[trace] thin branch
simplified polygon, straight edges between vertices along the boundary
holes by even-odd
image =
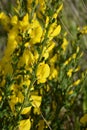
[[[73,36],[67,27],[64,23],[62,19],[59,19],[62,24],[69,35],[73,38]]]
[[[39,111],[41,115],[42,118],[46,124],[48,126],[49,130],[53,130],[52,129],[47,121],[38,107],[34,101],[34,104]]]

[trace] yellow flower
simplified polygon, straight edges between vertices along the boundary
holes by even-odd
[[[27,42],[23,45],[27,48],[30,48],[30,44],[31,43]]]
[[[49,52],[55,47],[56,43],[53,41],[51,41],[48,43],[47,50]]]
[[[50,25],[48,33],[48,36],[53,32],[57,25],[57,23],[55,22],[51,24]]]
[[[57,18],[57,17],[59,13],[62,9],[63,8],[63,4],[61,4],[53,15],[53,18]]]
[[[29,64],[33,64],[34,61],[34,57],[32,53],[29,49],[25,49],[23,55],[20,59],[18,65],[19,67],[25,65],[29,67]]]
[[[20,113],[23,115],[29,113],[31,109],[31,105],[30,107],[23,108],[22,112]]]
[[[51,66],[50,71],[51,69],[49,79],[52,80],[52,79],[56,79],[56,78],[58,75],[58,70],[53,67],[52,68]]]
[[[3,12],[1,12],[0,15],[0,20],[4,28],[4,29],[8,31],[9,29],[10,18]]]
[[[29,16],[27,12],[26,14],[23,18],[22,21],[19,21],[19,29],[22,29],[20,30],[25,31],[29,29],[30,25],[29,20]]]
[[[10,99],[9,104],[13,113],[15,112],[15,106],[18,102],[21,103],[23,102],[24,98],[24,97],[20,91],[18,94],[18,96],[14,95],[10,96]]]
[[[34,57],[32,53],[32,52],[27,49],[25,49],[23,55],[23,60],[24,60],[26,65],[33,63],[34,59]]]
[[[30,33],[30,39],[31,37],[30,43],[35,44],[40,42],[41,40],[42,35],[43,31],[43,30],[40,24],[37,20],[34,20],[32,24],[32,27]]]
[[[14,95],[10,96],[9,104],[12,112],[14,113],[15,111],[15,106],[17,102],[18,104],[18,97],[15,96],[17,95]]]
[[[16,15],[11,18],[11,24],[14,25],[12,26],[17,25],[18,21],[18,17]]]
[[[21,86],[14,84],[12,84],[11,87],[12,95],[9,97],[10,101],[9,99],[9,104],[13,113],[16,114],[14,113],[15,111],[15,105],[18,103],[23,103],[24,97],[21,91],[19,91],[19,87]]]
[[[17,95],[18,99],[19,104],[20,103],[23,103],[24,97],[21,91],[19,91]]]
[[[45,28],[48,26],[49,22],[49,17],[47,15],[46,18]]]
[[[73,84],[75,86],[80,85],[78,84],[82,81],[80,79],[76,80]]]
[[[40,115],[40,109],[38,108],[34,108],[34,114]]]
[[[79,31],[83,34],[87,34],[87,26],[85,26],[82,28],[83,29]]]
[[[79,65],[74,71],[75,72],[79,71],[81,68]]]
[[[30,80],[26,78],[25,81],[24,79],[21,85],[26,85],[28,88],[30,84]]]
[[[49,53],[46,51],[45,53],[44,51],[42,55],[44,58],[45,61],[49,56]]]
[[[73,59],[77,58],[76,57],[76,53],[75,53],[70,57]]]
[[[72,95],[74,91],[72,90],[71,90],[67,93],[70,95]]]
[[[53,64],[57,61],[57,54],[56,54],[50,59],[50,63]]]
[[[25,119],[27,120],[21,120],[19,123],[19,130],[30,130],[31,126],[31,124],[30,119]]]
[[[61,26],[59,25],[57,26],[56,22],[55,22],[51,24],[48,32],[48,38],[51,40],[59,34],[61,30]]]
[[[65,37],[63,40],[62,46],[61,46],[64,52],[65,52],[68,44],[68,42]]]
[[[64,66],[68,65],[72,59],[70,58],[72,57],[68,58],[64,63]]]
[[[6,47],[5,53],[6,57],[10,57],[16,48],[18,44],[16,40],[11,40],[13,39],[8,38],[7,49]],[[14,33],[13,34],[14,36]]]
[[[43,49],[42,54],[42,58],[43,56],[45,61],[49,56],[49,51],[50,51],[52,47],[48,46],[49,47],[44,46]],[[49,43],[48,44],[49,46]]]
[[[13,27],[13,28],[9,30],[8,37],[8,42],[11,46],[12,45],[14,44],[12,43],[15,39],[16,41],[16,39],[18,35],[18,28],[17,27]]]
[[[37,70],[36,74],[37,78],[37,82],[40,83],[45,83],[47,78],[48,78],[48,77],[50,73],[50,69],[49,65],[42,62],[42,63],[39,64]]]
[[[73,68],[72,68],[68,70],[67,75],[67,76],[71,77],[72,76]]]
[[[1,64],[1,68],[3,71],[4,75],[11,74],[13,73],[13,69],[8,56],[6,58],[5,55],[2,59]]]
[[[31,103],[34,108],[34,114],[38,114],[39,116],[40,112],[40,107],[42,99],[42,97],[37,95],[31,95],[31,98],[29,98],[33,101]]]
[[[64,66],[68,65],[73,58],[75,60],[77,54],[75,53],[70,56],[72,57],[70,57],[64,62]]]
[[[33,107],[38,108],[40,107],[42,98],[41,96],[33,95],[31,95],[31,98]]]
[[[37,50],[35,48],[34,53],[34,61],[37,62],[39,57],[39,54]]]

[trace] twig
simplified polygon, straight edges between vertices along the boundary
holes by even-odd
[[[53,130],[52,129],[47,121],[38,107],[34,101],[34,104],[39,111],[41,115],[42,118],[46,124],[48,126],[49,130]]]
[[[62,19],[60,19],[60,21],[64,27],[65,29],[72,38],[73,38],[73,36],[67,27],[64,23]]]

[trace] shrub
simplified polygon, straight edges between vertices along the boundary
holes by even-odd
[[[13,11],[10,15],[3,12],[0,13],[0,21],[4,29],[7,33],[7,43],[5,51],[3,56],[0,62],[0,129],[5,130],[46,130],[44,129],[51,130],[62,130],[69,129],[80,128],[79,121],[79,114],[82,109],[81,101],[79,105],[77,103],[77,99],[81,98],[82,94],[83,84],[85,77],[85,72],[83,73],[80,66],[79,62],[84,53],[80,50],[79,41],[78,35],[74,41],[68,41],[67,37],[67,33],[63,31],[62,26],[59,19],[61,18],[61,11],[63,7],[62,1],[55,1],[39,0],[33,1],[35,0],[17,0],[17,4],[16,7],[13,7]],[[79,112],[77,108],[81,109]]]

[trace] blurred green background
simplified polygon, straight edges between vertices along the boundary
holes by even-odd
[[[85,25],[87,25],[87,1],[85,0],[64,0],[64,5],[62,18],[63,20],[63,22],[65,26],[64,28],[68,30],[66,31],[69,31],[69,34],[71,38],[75,37],[76,36],[76,32],[78,31],[76,31],[79,26],[81,28]],[[87,35],[85,36],[84,36],[82,40],[83,42],[81,43],[82,45],[83,48],[83,44],[86,49],[87,47],[87,41],[86,43],[87,39]]]

